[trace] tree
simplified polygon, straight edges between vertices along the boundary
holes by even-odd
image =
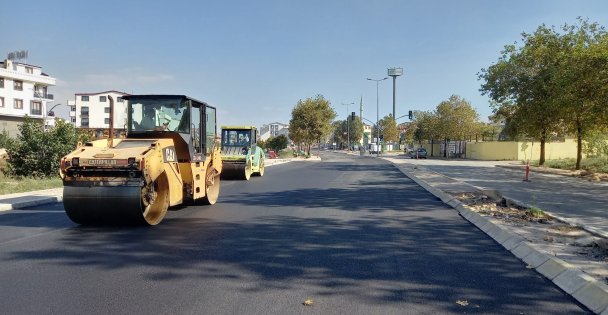
[[[12,176],[22,176],[45,177],[57,175],[60,165],[60,159],[75,149],[79,140],[88,140],[81,136],[71,124],[61,121],[57,121],[57,123],[52,129],[47,132],[45,131],[42,123],[26,117],[24,121],[19,127],[20,133],[15,142],[7,147],[8,161],[6,172]]]
[[[443,101],[436,107],[435,114],[437,121],[437,135],[444,140],[465,140],[472,137],[479,132],[479,116],[476,111],[469,102],[457,95],[452,95],[447,101]]]
[[[274,137],[267,140],[266,144],[265,144],[267,148],[274,150],[275,152],[279,152],[281,150],[286,148],[288,144],[289,140],[288,139],[285,135],[280,135],[275,137]]]
[[[521,135],[540,141],[540,159],[539,164],[543,165],[545,161],[545,144],[551,132],[558,126],[560,118],[560,110],[555,104],[555,94],[558,93],[552,80],[559,70],[558,59],[560,52],[560,41],[559,36],[555,30],[542,25],[532,34],[522,33],[523,45],[518,48],[514,45],[506,45],[498,61],[487,69],[482,69],[479,75],[479,79],[484,81],[480,90],[483,95],[488,95],[494,102],[493,112],[504,119],[508,127],[508,132],[515,137]]]
[[[363,136],[363,124],[360,119],[357,115],[353,120],[351,116],[348,116],[348,120],[342,120],[336,121],[332,123],[333,134],[333,138],[339,143],[341,147],[349,148],[348,141],[349,139],[351,144],[358,143]]]
[[[330,102],[321,95],[318,95],[314,98],[308,98],[304,100],[299,100],[297,104],[292,111],[292,117],[290,121],[289,136],[295,143],[304,144],[308,155],[310,155],[310,149],[312,144],[319,141],[331,132],[331,123],[336,116],[335,111],[330,107]]]
[[[567,25],[562,26],[561,46],[559,58],[559,73],[553,76],[554,89],[560,93],[555,93],[555,105],[562,109],[562,118],[568,131],[576,135],[577,143],[577,151],[576,170],[581,168],[582,155],[584,140],[591,141],[599,133],[606,129],[606,120],[608,120],[608,34],[604,28],[595,23],[590,23],[579,18],[579,24],[571,26]]]
[[[381,119],[378,123],[379,127],[380,134],[384,142],[395,142],[399,141],[399,131],[395,120],[391,113]],[[376,131],[373,132],[376,134]]]

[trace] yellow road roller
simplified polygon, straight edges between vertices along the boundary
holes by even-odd
[[[263,176],[265,171],[264,158],[264,153],[262,149],[257,146],[257,128],[253,126],[222,126],[221,145],[221,150],[223,162],[223,167],[222,178],[229,179],[235,178],[240,179],[249,180],[251,176]]]
[[[189,202],[210,205],[216,203],[220,192],[220,175],[222,171],[222,163],[219,140],[216,136],[216,109],[201,101],[182,95],[132,95],[122,97],[127,103],[127,132],[125,138],[113,139],[113,124],[110,120],[109,138],[88,142],[61,159],[60,174],[64,185],[63,202],[67,216],[76,223],[83,225],[115,224],[122,225],[155,225],[161,222],[169,207]],[[110,117],[114,116],[114,102],[110,97]]]

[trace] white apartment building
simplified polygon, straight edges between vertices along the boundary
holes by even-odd
[[[19,131],[18,127],[23,122],[25,115],[34,119],[38,119],[42,122],[45,120],[48,103],[53,102],[53,95],[48,93],[48,87],[56,85],[56,79],[42,72],[41,67],[17,62],[9,59],[0,62],[0,132],[5,129],[10,136],[14,137],[18,135]]]
[[[260,131],[260,139],[264,141],[268,140],[269,138],[274,137],[281,135],[286,135],[284,136],[289,137],[289,126],[290,125],[277,122],[273,122],[275,123],[266,124],[262,125],[263,126],[259,129]]]
[[[112,90],[95,93],[77,93],[73,102],[69,101],[67,106],[70,106],[70,121],[78,128],[99,130],[101,132],[105,129],[109,129],[110,117],[110,102],[108,97],[111,96],[114,101],[114,115],[113,117],[114,129],[120,132],[125,130],[127,121],[127,102],[122,97],[129,94]]]

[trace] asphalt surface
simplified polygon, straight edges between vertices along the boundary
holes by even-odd
[[[526,266],[449,207],[405,176],[389,163],[380,159],[323,153],[324,162],[295,162],[269,167],[265,176],[248,181],[224,181],[219,203],[210,207],[191,206],[173,209],[159,226],[149,228],[79,227],[67,220],[60,203],[0,213],[0,277],[2,284],[0,311],[5,314],[393,314],[583,314],[587,311],[550,282]],[[309,298],[315,302],[311,307],[301,304]]]

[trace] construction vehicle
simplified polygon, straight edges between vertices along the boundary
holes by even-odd
[[[221,145],[221,151],[223,163],[223,168],[222,177],[226,179],[233,178],[237,178],[249,180],[251,176],[264,176],[264,151],[256,144],[257,132],[256,127],[250,126],[222,126]]]
[[[110,127],[109,138],[88,142],[61,159],[60,175],[63,181],[63,202],[66,213],[71,220],[81,225],[98,224],[156,225],[161,222],[169,207],[186,203],[215,204],[220,193],[220,175],[222,171],[222,162],[218,139],[216,135],[216,109],[201,101],[181,95],[131,95],[122,97],[128,102],[127,111],[127,133],[124,139],[113,139],[113,101],[110,97]]]

